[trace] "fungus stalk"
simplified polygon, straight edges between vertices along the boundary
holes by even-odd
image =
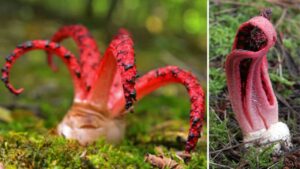
[[[270,21],[264,16],[257,16],[242,24],[238,30],[236,35],[231,53],[227,56],[226,65],[226,73],[229,96],[235,116],[242,130],[244,137],[244,142],[251,142],[245,146],[253,145],[253,141],[260,145],[272,142],[281,141],[285,142],[285,146],[291,146],[289,129],[286,124],[278,121],[278,104],[271,83],[268,72],[268,67],[266,55],[268,51],[276,42],[276,32]],[[277,142],[275,149],[279,150],[281,145]]]
[[[48,55],[48,62],[50,67],[55,70],[57,69],[52,60],[52,54],[54,54],[62,60],[68,68],[73,80],[74,92],[74,99],[73,104],[57,128],[58,134],[70,139],[78,140],[80,144],[85,145],[92,143],[100,137],[104,137],[109,143],[117,143],[123,138],[125,130],[124,116],[132,107],[134,103],[153,91],[162,86],[173,83],[178,83],[184,85],[189,93],[191,103],[190,120],[189,118],[190,128],[185,149],[185,153],[190,153],[195,147],[200,136],[204,115],[204,93],[195,76],[190,73],[175,66],[169,66],[151,71],[137,80],[134,55],[133,42],[127,30],[121,29],[116,37],[112,41],[103,56],[102,58],[95,41],[86,28],[80,25],[74,25],[61,28],[53,37],[51,41],[39,40],[29,41],[18,46],[6,59],[7,60],[2,70],[2,80],[8,89],[13,93],[17,95],[21,93],[23,89],[15,89],[11,84],[9,78],[9,73],[12,66],[16,60],[24,54],[30,51],[39,49],[47,51]],[[79,48],[80,57],[76,58],[73,54],[57,43],[68,37],[73,38]]]

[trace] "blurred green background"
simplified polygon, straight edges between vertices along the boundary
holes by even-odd
[[[141,75],[152,69],[168,65],[175,65],[193,72],[206,90],[206,26],[206,1],[200,0],[191,1],[183,0],[148,1],[136,0],[45,0],[41,1],[35,0],[14,0],[8,1],[0,0],[0,65],[4,65],[5,57],[12,52],[16,45],[28,40],[41,39],[49,39],[62,25],[77,24],[83,24],[89,29],[97,41],[101,52],[103,53],[115,33],[122,27],[128,29],[132,34],[135,45],[137,68]],[[0,106],[10,110],[9,114],[14,120],[0,120],[0,134],[7,135],[6,139],[10,140],[10,132],[20,132],[40,134],[47,136],[47,129],[53,128],[62,118],[72,102],[73,90],[71,79],[66,68],[59,59],[55,59],[55,63],[59,66],[59,71],[55,73],[51,71],[46,62],[46,54],[42,51],[33,51],[18,59],[11,72],[11,83],[17,87],[24,87],[25,91],[17,97],[7,91],[4,85],[0,84]],[[187,135],[189,111],[189,100],[185,89],[179,85],[171,85],[160,89],[136,104],[135,109],[137,113],[129,114],[126,140],[133,140],[129,143],[123,143],[120,147],[130,147],[123,152],[133,150],[132,145],[138,145],[135,151],[141,153],[135,155],[142,159],[145,152],[154,151],[154,146],[162,145],[167,136],[159,136],[159,141],[150,137],[152,128],[158,125],[166,123],[175,124],[175,135],[170,144],[176,144],[177,132],[182,130]],[[206,162],[206,128],[204,128],[204,134],[198,147],[195,160],[190,165],[203,166]],[[73,40],[67,39],[62,44],[78,56],[77,48]],[[7,119],[7,113],[0,112],[0,119]],[[7,160],[7,156],[0,160]],[[183,150],[182,146],[176,147]],[[146,142],[146,145],[141,144]]]

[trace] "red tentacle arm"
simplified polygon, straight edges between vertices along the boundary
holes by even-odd
[[[94,80],[97,67],[101,58],[99,49],[98,48],[97,43],[90,33],[87,28],[81,25],[71,25],[69,26],[65,26],[59,29],[53,36],[51,40],[51,41],[56,42],[60,42],[65,39],[69,37],[71,37],[76,43],[79,48],[80,56],[80,62],[79,62],[82,67],[82,77],[85,78],[85,84],[87,92],[90,88]],[[52,58],[52,54],[50,51],[48,54],[48,63],[53,69],[57,69],[53,62]]]
[[[95,82],[94,82],[90,92],[87,98],[88,101],[101,107],[107,110],[107,103],[109,98],[110,92],[111,87],[114,81],[114,77],[116,76],[116,73],[120,73],[120,83],[123,89],[126,102],[123,106],[127,109],[132,106],[133,102],[134,102],[136,93],[134,88],[136,75],[136,68],[135,64],[134,55],[133,42],[130,37],[126,30],[121,29],[118,34],[113,40],[106,51],[104,56],[101,60],[99,67],[97,71],[97,77]]]
[[[17,59],[27,52],[40,49],[40,50],[44,50],[55,53],[59,58],[61,58],[66,65],[72,77],[73,82],[75,87],[75,98],[81,98],[83,94],[81,80],[80,82],[81,74],[81,69],[77,62],[77,61],[74,55],[63,47],[56,43],[51,42],[44,40],[36,40],[32,41],[28,41],[22,44],[17,46],[17,48],[10,55],[6,57],[6,62],[4,66],[1,70],[2,70],[2,80],[5,84],[8,89],[13,93],[17,95],[21,93],[24,89],[16,89],[10,84],[9,79],[10,70]]]
[[[188,91],[191,103],[190,120],[190,125],[189,134],[185,149],[187,153],[194,149],[200,136],[200,134],[203,123],[205,108],[205,97],[202,88],[198,82],[195,76],[190,73],[183,70],[175,66],[166,67],[151,71],[137,80],[136,82],[137,100],[141,99],[145,96],[157,89],[163,86],[173,83],[179,83],[184,85]],[[112,111],[115,116],[120,116],[122,111],[124,110],[122,106],[125,101],[121,96],[114,106]]]

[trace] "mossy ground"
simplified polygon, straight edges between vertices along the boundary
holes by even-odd
[[[300,16],[299,13],[291,8],[287,8],[287,14],[280,19],[285,9],[275,4],[258,0],[254,1],[242,0],[237,2],[233,1],[210,1],[210,58],[210,78],[209,82],[210,88],[210,106],[209,110],[210,118],[210,141],[209,145],[210,157],[210,168],[283,168],[284,164],[284,159],[289,152],[287,151],[279,156],[273,156],[270,146],[261,150],[255,148],[245,149],[242,144],[242,134],[236,121],[229,102],[225,76],[224,64],[227,54],[229,54],[235,35],[239,25],[253,17],[259,15],[262,8],[271,8],[273,13],[271,20],[276,26],[278,36],[282,36],[283,40],[283,45],[287,52],[297,67],[294,72],[291,68],[293,66],[277,47],[271,49],[267,56],[269,63],[269,71],[273,86],[277,96],[279,96],[280,120],[288,124],[292,134],[293,138],[297,138],[299,134],[299,117],[296,112],[299,111],[299,98],[300,94],[299,90],[299,67],[300,63],[298,50],[300,43],[299,35],[300,26],[298,21]],[[299,142],[293,140],[294,144],[293,150],[299,149]],[[294,76],[295,72],[298,76]]]
[[[9,123],[0,123],[0,161],[8,168],[51,168],[55,166],[57,168],[152,168],[148,163],[144,162],[144,157],[147,153],[158,154],[163,153],[183,164],[181,160],[176,157],[176,151],[184,150],[184,143],[179,140],[184,140],[188,126],[186,122],[188,118],[187,114],[188,106],[182,106],[181,108],[175,105],[188,105],[188,99],[175,99],[169,96],[164,96],[156,97],[154,96],[142,101],[137,107],[135,113],[128,115],[127,124],[127,134],[123,142],[119,145],[110,145],[101,140],[94,144],[84,148],[74,141],[68,141],[61,137],[52,134],[52,130],[45,127],[45,120],[38,117],[29,111],[16,110],[11,113],[16,119]],[[193,156],[192,161],[185,168],[205,168],[206,164],[206,135],[205,132]],[[160,105],[162,101],[168,103],[160,109],[152,105]]]

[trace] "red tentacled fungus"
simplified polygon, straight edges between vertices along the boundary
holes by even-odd
[[[133,42],[130,35],[125,29],[121,29],[112,41],[102,57],[101,56],[95,40],[86,28],[80,25],[72,25],[63,27],[56,33],[50,41],[40,40],[35,40],[26,42],[18,46],[6,59],[7,60],[2,70],[2,80],[11,92],[18,95],[24,90],[22,89],[17,90],[9,83],[9,72],[16,60],[24,54],[30,51],[40,49],[48,52],[48,63],[54,70],[56,67],[52,61],[52,54],[58,56],[67,66],[73,81],[74,89],[75,94],[73,104],[57,128],[58,133],[69,139],[76,139],[83,145],[89,144],[95,141],[101,136],[105,137],[107,141],[114,143],[119,142],[123,137],[125,128],[124,117],[128,109],[131,109],[134,103],[153,91],[162,86],[172,83],[178,83],[183,84],[186,88],[190,97],[191,104],[190,119],[190,128],[185,150],[188,154],[194,149],[200,136],[204,115],[204,93],[195,76],[190,73],[175,66],[169,66],[150,71],[139,79],[136,74],[136,68],[134,54]],[[73,38],[80,50],[80,57],[76,58],[72,53],[58,43],[68,37]]]

